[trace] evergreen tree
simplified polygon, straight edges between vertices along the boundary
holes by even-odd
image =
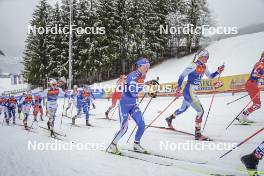
[[[45,85],[45,82],[47,78],[47,76],[49,72],[48,68],[50,55],[48,46],[49,46],[49,34],[46,34],[46,26],[50,24],[49,14],[51,13],[51,6],[47,4],[47,0],[41,0],[33,14],[32,20],[31,20],[30,24],[32,27],[36,26],[36,28],[41,28],[42,26],[44,30],[40,30],[35,33],[32,30],[28,35],[26,41],[26,48],[24,52],[24,58],[23,56],[25,69],[24,70],[24,75],[27,80],[30,84],[37,85]]]

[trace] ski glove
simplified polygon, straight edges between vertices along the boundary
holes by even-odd
[[[151,80],[149,81],[148,81],[144,84],[149,85],[159,85],[159,82],[156,80]]]
[[[178,97],[182,96],[181,95],[181,89],[182,88],[178,87],[175,92],[175,96]]]
[[[225,65],[220,65],[222,66],[219,66],[217,71],[219,74],[223,72],[225,67]]]

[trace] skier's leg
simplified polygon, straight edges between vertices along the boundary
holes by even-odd
[[[11,113],[12,110],[13,109],[8,107],[8,117],[6,119],[6,123],[9,124],[9,122],[12,117],[12,111]]]
[[[34,121],[37,121],[38,107],[39,106],[35,104],[33,108]]]
[[[86,119],[86,126],[91,126],[91,124],[89,122],[89,112],[90,106],[87,104],[85,104],[83,108],[83,111],[85,115]]]
[[[195,94],[191,91],[191,87],[190,89],[190,94],[191,100],[190,105],[194,108],[197,113],[195,121],[195,139],[198,140],[207,140],[208,138],[202,135],[201,132],[201,128],[202,120],[204,113],[204,109],[201,103],[200,102],[200,101],[196,94]]]
[[[239,122],[243,124],[244,123],[251,123],[254,121],[249,120],[248,117],[251,113],[255,111],[261,107],[260,95],[260,91],[256,82],[249,80],[248,80],[245,86],[248,93],[253,103],[253,105],[246,110],[241,113],[238,117]]]
[[[106,118],[109,118],[109,116],[108,116],[110,111],[116,106],[117,100],[115,97],[112,97],[112,103],[110,107],[109,107],[105,113]]]
[[[253,103],[253,105],[246,110],[246,114],[248,115],[250,114],[261,107],[260,95],[260,91],[258,87],[257,83],[252,83],[250,82],[246,84],[246,88]]]
[[[13,122],[14,125],[15,123],[16,114],[15,109],[12,109]]]
[[[24,117],[23,122],[25,128],[27,128],[27,124],[28,116],[29,115],[27,110],[27,106],[25,104],[22,108],[22,112]]]
[[[82,105],[78,105],[76,106],[77,110],[77,114],[76,115],[72,117],[72,125],[75,125],[75,119],[80,117],[82,108]]]
[[[43,108],[41,104],[39,107],[40,114],[41,120],[42,122],[43,120]]]
[[[191,99],[190,96],[190,94],[188,90],[189,90],[189,85],[186,85],[185,89],[184,87],[183,95],[184,99],[182,103],[182,106],[178,109],[170,116],[165,119],[167,123],[169,128],[175,128],[172,125],[172,120],[176,118],[176,116],[180,115],[181,114],[187,110],[190,106],[189,100]]]
[[[53,131],[55,119],[55,117],[58,105],[56,104],[58,103],[51,102],[53,103],[48,103],[47,107],[48,111],[49,120],[48,123],[48,128],[52,131]]]
[[[119,113],[120,123],[121,126],[118,132],[115,134],[114,139],[112,143],[116,145],[118,142],[126,132],[128,128],[128,120],[129,112],[128,114],[129,109],[124,105],[126,104],[120,103],[119,109]]]
[[[138,106],[135,106],[130,113],[131,117],[133,118],[137,125],[138,126],[135,137],[135,143],[140,143],[140,140],[144,132],[145,127],[145,123],[143,119],[142,114]]]
[[[66,114],[67,112],[70,108],[72,104],[72,100],[68,100],[68,105],[66,109]]]

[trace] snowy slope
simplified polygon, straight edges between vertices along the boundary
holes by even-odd
[[[254,65],[259,59],[261,54],[264,50],[263,46],[264,36],[264,32],[259,32],[261,33],[248,34],[221,40],[215,42],[206,48],[210,53],[210,57],[207,66],[211,72],[215,71],[221,64],[225,63],[226,67],[224,73],[223,71],[222,76],[226,76],[233,75],[249,73]],[[176,58],[168,60],[161,64],[150,69],[146,79],[155,79],[158,75],[161,83],[173,82],[177,81],[179,76],[186,66],[188,66],[192,61],[194,57],[194,54],[178,59]],[[116,80],[113,80],[102,83],[105,84],[115,84]]]
[[[195,164],[188,162],[157,158],[150,156],[140,155],[141,158],[158,162],[169,163],[174,164],[171,166],[163,166],[134,159],[111,155],[104,152],[97,148],[93,151],[28,151],[28,141],[46,143],[55,141],[48,137],[48,132],[38,127],[38,125],[45,126],[47,119],[45,116],[45,122],[41,122],[33,124],[34,130],[38,133],[28,133],[19,126],[0,126],[0,176],[32,176],[36,175],[41,176],[85,176],[89,175],[100,176],[130,176],[134,175],[141,176],[207,176],[211,174],[217,174],[242,176],[246,174],[243,166],[239,160],[241,156],[252,152],[263,139],[263,133],[258,135],[224,158],[220,159],[217,158],[226,151],[212,150],[206,149],[201,151],[197,150],[175,150],[172,148],[165,150],[160,148],[161,143],[168,143],[176,144],[190,142],[196,144],[200,144],[203,142],[194,141],[192,136],[184,135],[171,131],[149,128],[145,133],[142,139],[142,145],[150,151],[185,160],[200,162],[209,161],[205,164]],[[208,125],[203,133],[216,140],[209,143],[214,145],[222,143],[238,143],[256,131],[264,126],[263,108],[252,115],[252,120],[258,122],[251,126],[243,126],[233,125],[227,131],[225,128],[228,124],[250,99],[248,97],[227,107],[226,103],[245,94],[243,93],[235,95],[227,94],[217,95],[209,117]],[[264,33],[257,33],[224,40],[215,43],[208,47],[211,54],[211,58],[208,67],[215,68],[226,60],[226,68],[225,75],[230,75],[244,73],[248,73],[253,65],[259,57],[261,50],[261,43],[264,37]],[[59,102],[59,107],[56,119],[55,130],[68,134],[64,142],[85,143],[99,144],[101,146],[108,146],[119,126],[119,121],[110,121],[98,119],[104,117],[104,113],[112,101],[101,99],[95,101],[96,109],[91,111],[91,123],[95,126],[87,128],[70,127],[71,119],[65,118],[62,119],[62,127],[60,128],[61,117],[63,105],[62,98]],[[169,82],[177,80],[178,76],[185,66],[191,62],[193,56],[189,56],[179,60],[170,60],[150,70],[149,79],[159,76],[162,82]],[[194,131],[194,125],[195,111],[191,108],[172,122],[177,129],[193,133]],[[162,110],[171,102],[172,98],[161,98],[154,99],[150,104],[144,116],[147,125],[157,116],[159,111]],[[165,118],[175,111],[175,109],[181,106],[182,97],[174,103],[154,124],[158,126],[165,126]],[[133,120],[129,120],[129,129],[119,144],[120,149],[132,148],[132,139],[128,145],[126,141],[134,126]],[[204,107],[206,115],[211,101],[211,95],[204,95],[199,97]],[[143,110],[150,99],[145,99],[139,107]],[[84,118],[75,120],[78,125],[84,125],[85,121]],[[262,160],[259,165],[259,170],[264,170],[264,164]],[[69,117],[75,115],[75,110],[68,112]],[[118,113],[115,111],[114,118],[118,119]],[[33,118],[31,115],[29,119],[29,124],[31,124]],[[0,115],[0,123],[3,119],[3,115]],[[262,92],[261,97],[263,98],[264,94]],[[21,120],[16,121],[21,124]]]
[[[221,74],[224,76],[249,73],[251,71],[252,67],[260,57],[261,53],[264,49],[263,47],[264,35],[264,31],[259,33],[244,35],[240,36],[226,39],[215,42],[207,48],[210,54],[210,57],[207,65],[208,65],[209,70],[214,71],[217,67],[223,63],[225,63],[226,67],[225,71]],[[163,63],[163,64],[157,66],[151,69],[148,77],[153,78],[159,76],[161,82],[169,82],[173,80],[177,81],[179,75],[183,71],[184,67],[190,63],[194,57],[194,55],[191,55],[178,60],[176,59],[172,59]]]

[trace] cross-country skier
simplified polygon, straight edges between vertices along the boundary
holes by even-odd
[[[31,92],[32,91],[28,91],[24,97],[22,97],[21,102],[22,106],[22,110],[24,118],[23,122],[25,129],[28,129],[28,125],[27,122],[29,115],[33,102],[33,98]]]
[[[36,93],[33,100],[33,110],[34,108],[33,113],[34,117],[34,121],[37,121],[37,116],[40,111],[40,117],[42,122],[43,120],[43,107],[42,105],[43,97],[42,93]]]
[[[3,108],[2,106],[3,104],[3,97],[1,93],[0,95],[0,116],[1,116]]]
[[[70,108],[76,101],[76,97],[78,93],[78,87],[79,86],[75,85],[74,84],[73,89],[70,94],[68,100],[68,105],[66,109],[66,115],[67,113],[67,112]]]
[[[26,94],[27,93],[23,92],[21,97],[19,98],[17,108],[18,106],[18,117],[20,120],[22,109],[22,101],[21,103],[22,98],[26,96]]]
[[[54,127],[55,117],[58,106],[58,105],[57,101],[60,93],[63,93],[61,94],[65,95],[65,93],[62,89],[58,87],[58,84],[56,80],[54,79],[50,79],[49,82],[49,87],[45,90],[44,90],[43,94],[44,100],[43,98],[43,103],[45,106],[45,97],[47,100],[47,104],[46,102],[47,108],[47,114],[49,118],[48,122],[47,123],[48,128],[50,131],[52,137],[54,134]]]
[[[137,125],[137,131],[135,137],[133,150],[144,153],[148,152],[140,145],[140,141],[145,129],[145,123],[143,119],[142,114],[137,104],[136,103],[137,97],[139,92],[143,90],[145,77],[149,69],[150,65],[148,59],[144,58],[140,58],[136,63],[136,70],[132,72],[128,75],[124,85],[122,97],[121,97],[119,105],[119,114],[120,122],[121,126],[119,131],[115,134],[114,138],[108,149],[108,152],[112,153],[119,154],[120,152],[117,147],[118,142],[126,132],[128,128],[128,119],[130,115],[133,118]],[[152,84],[151,81],[145,83],[146,84]]]
[[[204,110],[201,104],[199,99],[195,93],[196,89],[197,90],[202,78],[204,74],[210,79],[214,78],[221,73],[224,69],[224,65],[218,67],[217,71],[213,73],[210,73],[206,65],[207,62],[209,58],[209,53],[206,49],[202,49],[197,52],[196,57],[192,64],[187,67],[180,76],[178,82],[178,86],[176,90],[176,97],[180,97],[181,95],[181,91],[183,82],[185,77],[187,76],[188,78],[182,94],[183,94],[184,99],[182,103],[182,106],[173,113],[170,117],[166,118],[166,121],[169,127],[169,128],[173,128],[172,124],[172,120],[184,112],[191,106],[195,109],[197,113],[195,121],[195,140],[209,140],[209,138],[202,135],[201,132],[201,127],[202,119],[204,112]]]
[[[2,112],[4,114],[4,118],[7,119],[8,117],[8,101],[7,96],[3,95],[0,100],[1,111],[0,116]]]
[[[126,79],[126,76],[125,75],[121,75],[119,79],[118,80],[116,85],[117,85],[115,92],[113,92],[111,99],[112,97],[112,103],[110,107],[109,107],[105,113],[106,118],[109,119],[109,115],[108,117],[110,111],[116,106],[118,99],[119,101],[122,96],[122,90],[118,90],[122,87],[123,87],[125,79]]]
[[[246,81],[245,87],[253,103],[254,104],[242,113],[240,115],[238,118],[239,122],[242,124],[252,123],[254,121],[249,120],[248,118],[251,113],[257,110],[261,107],[260,94],[260,90],[258,87],[258,80],[260,79],[264,79],[264,52],[263,52],[260,59],[255,65],[253,69],[247,82]]]
[[[242,163],[244,164],[247,169],[250,176],[256,176],[258,175],[257,168],[260,160],[263,159],[264,153],[264,140],[253,152],[253,153],[246,155],[241,158]]]
[[[77,102],[76,106],[77,110],[77,114],[72,118],[72,124],[75,125],[75,119],[81,117],[82,112],[82,110],[85,115],[86,121],[86,126],[91,126],[90,122],[89,121],[89,111],[91,102],[91,98],[92,100],[94,96],[93,96],[91,91],[88,86],[84,86],[83,89],[84,90],[79,90],[77,96],[76,95]]]
[[[16,112],[15,113],[17,105],[18,104],[16,99],[12,94],[9,99],[7,101],[8,114],[8,118],[6,118],[6,122],[8,125],[11,118],[13,119],[13,124],[15,124],[15,120]]]

